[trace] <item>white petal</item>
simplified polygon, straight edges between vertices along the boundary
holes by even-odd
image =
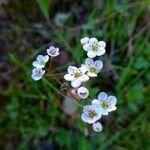
[[[97,110],[97,114],[98,112],[97,116],[97,120],[99,120],[101,118],[102,114],[99,108],[97,107],[96,106]]]
[[[116,110],[118,108],[115,106],[111,106],[113,107],[109,107],[108,112],[110,112]]]
[[[88,68],[85,64],[81,64],[81,68],[82,66],[84,70],[83,71],[85,74],[88,70]],[[80,71],[81,71],[81,70],[80,69]]]
[[[108,113],[109,111],[105,109],[100,109],[101,114],[104,115],[108,115]]]
[[[48,54],[52,57],[55,57],[59,55],[61,53],[57,53],[53,54]]]
[[[89,72],[87,72],[87,75],[90,77],[97,77],[97,74]]]
[[[99,72],[100,68],[101,70],[103,66],[103,62],[100,60],[98,60],[94,62],[94,65]]]
[[[85,74],[78,78],[78,80],[80,80],[81,82],[85,82],[89,80],[89,77]]]
[[[83,108],[83,112],[88,112],[88,111],[91,106],[92,105],[85,105]]]
[[[83,45],[83,49],[86,51],[92,50],[91,49],[91,48],[89,44],[87,43]]]
[[[102,101],[100,100],[106,100],[108,97],[106,93],[104,92],[100,92],[100,94],[98,96],[98,100]]]
[[[85,65],[89,67],[93,65],[94,63],[93,59],[87,58],[85,61]]]
[[[103,41],[99,41],[99,43],[98,43],[100,47],[106,48],[104,47],[106,47],[106,43]]]
[[[91,51],[88,51],[87,55],[89,58],[93,58],[96,57],[96,53],[90,50]]]
[[[44,56],[42,55],[38,55],[36,58],[37,61],[43,61],[44,60]]]
[[[74,73],[77,69],[77,67],[73,66],[69,66],[67,70],[68,73],[70,74]]]
[[[45,66],[45,64],[40,64],[40,62],[39,61],[35,61],[31,64],[35,67],[38,68],[44,68]]]
[[[84,113],[81,115],[81,119],[85,122],[88,122],[88,118],[89,119],[87,115]]]
[[[65,74],[64,77],[64,79],[68,81],[71,81],[75,78],[70,74]]]
[[[50,46],[47,50],[47,54],[50,55],[51,55],[51,51],[56,49],[55,48],[54,46]]]
[[[49,56],[47,55],[44,56],[44,61],[45,63],[48,62],[49,58]]]
[[[57,46],[56,51],[56,53],[59,53],[59,48]]]
[[[114,96],[110,96],[108,97],[108,101],[109,101],[111,105],[116,105],[117,101],[116,97]]]
[[[32,74],[38,76],[43,75],[45,72],[45,70],[43,70],[40,68],[35,68],[32,70]]]
[[[60,53],[58,53],[60,52],[56,53],[54,57],[58,56]]]
[[[94,123],[99,119],[96,117],[92,119],[89,118],[87,121],[87,123],[92,124]]]
[[[32,74],[35,74],[37,70],[37,68],[33,68],[35,69],[32,69]]]
[[[95,52],[97,56],[100,56],[104,54],[105,53],[105,49],[100,47],[99,47],[97,51]]]
[[[93,129],[95,132],[99,132],[102,131],[102,124],[99,122],[97,122],[93,124]]]
[[[80,40],[81,44],[84,44],[88,42],[89,40],[89,38],[87,37],[85,37]]]
[[[85,65],[80,65],[82,66],[78,69],[83,73],[81,74],[85,74],[87,71],[87,67]]]
[[[41,79],[43,77],[41,76],[37,76],[33,74],[32,75],[31,77],[36,81]]]
[[[46,71],[45,70],[41,70],[41,75],[44,75]]]
[[[55,56],[58,56],[60,54],[59,49],[60,48],[56,48],[56,52]]]
[[[99,41],[97,39],[93,37],[94,38],[90,38],[89,43],[94,44],[92,43],[97,43]]]
[[[75,80],[71,81],[71,83],[72,87],[77,88],[81,85],[81,81],[77,80]]]
[[[92,102],[92,105],[100,106],[100,102],[96,99],[95,98]]]
[[[47,49],[52,50],[56,48],[53,46],[51,46]]]

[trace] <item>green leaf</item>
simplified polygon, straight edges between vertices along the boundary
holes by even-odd
[[[38,3],[43,14],[46,19],[48,19],[49,15],[48,11],[49,13],[49,5],[50,7],[49,3],[50,5],[50,0],[37,0]]]
[[[149,67],[149,63],[147,59],[146,61],[146,58],[142,57],[139,57],[136,61],[134,66],[135,66],[136,69],[140,69],[147,68]]]

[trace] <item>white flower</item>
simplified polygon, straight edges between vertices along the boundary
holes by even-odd
[[[78,68],[74,66],[69,66],[67,70],[68,72],[64,77],[65,80],[70,81],[71,81],[71,83],[72,87],[77,88],[81,85],[82,82],[85,82],[89,80],[89,77],[85,74],[87,70],[86,67],[82,66],[83,67]]]
[[[87,88],[85,87],[81,87],[77,89],[77,94],[81,99],[85,99],[89,96],[89,92]]]
[[[49,56],[48,55],[42,56],[44,55],[39,55],[36,57],[36,61],[35,61],[32,63],[34,67],[39,68],[44,68],[46,63],[48,62],[49,58]]]
[[[94,57],[103,55],[105,52],[106,43],[103,41],[99,41],[95,38],[90,38],[90,39],[87,37],[81,39],[81,43],[83,44],[83,48],[86,52],[87,50],[87,56],[90,58],[94,58]]]
[[[100,60],[98,60],[94,62],[93,59],[87,58],[85,61],[85,65],[87,68],[87,75],[91,77],[96,77],[98,73],[99,73],[103,66],[103,62]]]
[[[47,50],[47,54],[50,56],[55,57],[59,55],[60,53],[59,52],[59,48],[55,48],[54,46],[50,46]]]
[[[101,118],[101,114],[98,108],[99,107],[97,107],[93,105],[86,105],[85,107],[84,105],[82,116],[81,114],[81,119],[85,122],[90,123],[88,124],[93,124],[94,123]]]
[[[34,68],[32,71],[32,78],[36,81],[41,79],[45,72],[46,71],[40,68]]]
[[[108,111],[109,112],[116,110],[116,106],[115,106],[117,102],[117,100],[115,96],[108,96],[105,92],[101,92],[98,96],[98,100],[96,99],[92,101],[92,105],[97,106],[98,106],[98,107],[103,115],[108,115]]]
[[[99,122],[97,122],[92,125],[93,126],[93,130],[96,132],[98,132],[102,131],[102,124]]]

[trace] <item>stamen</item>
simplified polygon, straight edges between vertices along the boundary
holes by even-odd
[[[79,78],[81,75],[81,73],[79,72],[75,72],[74,75],[75,78]]]
[[[94,110],[90,110],[88,114],[89,116],[89,118],[93,119],[97,114]]]
[[[109,104],[105,101],[104,100],[101,104],[101,105],[103,109],[107,109],[109,106]]]
[[[94,67],[90,67],[89,70],[90,72],[95,73],[96,72],[96,68]]]

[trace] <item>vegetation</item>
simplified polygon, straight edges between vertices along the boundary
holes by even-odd
[[[132,1],[126,0],[100,0],[78,0],[74,1],[64,0],[57,1],[39,0],[36,1],[32,0],[17,0],[13,1],[9,0],[0,5],[0,47],[1,51],[0,62],[0,99],[1,103],[0,108],[1,112],[0,119],[0,149],[44,149],[48,147],[50,149],[86,150],[106,150],[110,149],[115,150],[146,150],[150,149],[150,128],[149,124],[150,116],[149,104],[150,96],[150,48],[149,19],[150,13],[148,1],[144,0],[140,1],[136,0]],[[54,63],[53,69],[63,81],[64,70],[71,64],[77,65],[83,63],[86,54],[83,50],[79,40],[84,36],[95,37],[100,40],[105,40],[107,44],[105,57],[102,58],[105,66],[98,78],[94,79],[89,83],[91,100],[102,90],[108,92],[116,96],[118,100],[117,106],[117,110],[106,117],[102,117],[102,123],[105,127],[102,132],[96,133],[91,130],[91,127],[82,122],[80,118],[81,110],[80,106],[76,105],[76,112],[70,116],[64,112],[63,104],[65,92],[61,91],[59,85],[50,78],[45,78],[37,82],[32,80],[31,75],[32,63],[37,54],[44,52],[47,47],[54,44],[60,47],[61,55]]]

